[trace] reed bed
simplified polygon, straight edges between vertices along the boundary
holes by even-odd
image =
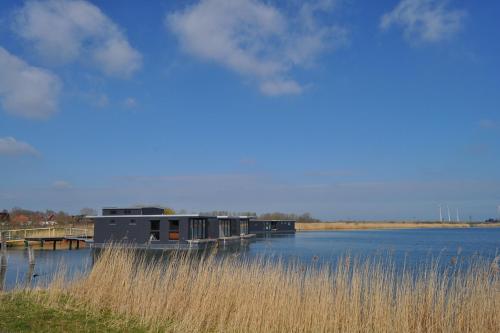
[[[334,267],[320,265],[314,261],[308,266],[298,263],[287,263],[262,259],[250,261],[230,256],[223,259],[210,255],[195,259],[187,255],[177,254],[163,261],[151,260],[128,249],[113,248],[103,252],[88,275],[72,281],[65,281],[63,272],[41,293],[36,289],[27,292],[42,295],[49,306],[61,306],[68,297],[72,300],[71,304],[96,312],[108,311],[124,318],[131,318],[151,331],[182,332],[500,332],[500,289],[498,257],[489,262],[479,259],[462,269],[452,262],[447,270],[433,262],[414,270],[397,267],[391,260],[342,257]]]
[[[472,225],[465,223],[450,223],[428,222],[310,222],[306,223],[296,223],[296,229],[303,231],[337,230],[362,230],[385,229],[407,229],[430,228],[470,228]],[[477,227],[499,227],[500,224],[478,224]]]

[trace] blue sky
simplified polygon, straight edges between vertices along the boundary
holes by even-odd
[[[212,210],[309,212],[323,219],[437,219],[438,205],[449,206],[454,217],[458,208],[461,219],[496,217],[500,199],[500,44],[495,40],[500,32],[500,3],[493,1],[426,0],[342,1],[316,0],[306,1],[208,0],[183,2],[167,1],[4,1],[0,5],[0,208],[62,209],[77,213],[80,208],[116,205],[159,204],[194,212]]]

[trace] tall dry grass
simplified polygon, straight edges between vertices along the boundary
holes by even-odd
[[[471,226],[466,223],[450,223],[428,222],[310,222],[306,223],[296,223],[296,229],[303,231],[337,230],[363,230],[386,229],[406,229],[429,228],[470,228]],[[477,227],[486,227],[490,226],[499,228],[500,224],[495,225],[491,224],[478,224]]]
[[[345,257],[335,267],[305,266],[260,260],[251,262],[232,257],[221,259],[210,256],[195,260],[183,255],[174,256],[161,265],[126,249],[111,249],[103,252],[90,274],[75,281],[67,282],[61,277],[54,280],[45,293],[52,305],[57,306],[68,294],[77,304],[93,311],[110,310],[118,315],[136,319],[154,331],[185,332],[416,332],[500,332],[500,278],[497,259],[489,263],[480,260],[463,269],[443,270],[435,264],[425,265],[416,272],[406,269],[397,269],[393,263],[382,260],[361,260]]]

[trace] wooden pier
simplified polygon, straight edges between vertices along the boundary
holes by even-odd
[[[81,244],[81,243],[92,244],[93,242],[93,235],[88,229],[70,228],[35,228],[31,229],[24,229],[6,230],[0,232],[0,246],[5,249],[9,243],[24,242],[24,246],[27,247],[34,242],[39,244],[43,249],[46,243],[52,244],[52,249],[57,250],[57,243],[65,242],[69,242],[69,249],[73,250],[73,244],[75,244],[75,249],[79,249]]]

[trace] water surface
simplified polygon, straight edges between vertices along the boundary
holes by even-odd
[[[234,247],[219,251],[221,256],[229,255],[250,259],[263,256],[274,258],[280,258],[285,261],[298,261],[306,263],[319,262],[325,264],[334,264],[339,256],[369,257],[374,256],[384,257],[389,255],[397,265],[416,265],[438,258],[443,264],[457,259],[466,262],[476,256],[491,258],[500,253],[500,228],[467,228],[465,229],[428,229],[386,230],[328,231],[316,231],[298,232],[294,235],[287,235],[259,238],[244,246]],[[92,265],[92,253],[91,249],[69,250],[57,250],[41,249],[35,251],[36,265],[30,273],[27,250],[19,249],[8,249],[8,264],[5,276],[4,288],[10,289],[17,284],[25,284],[27,277],[35,281],[49,280],[52,274],[63,264],[70,276],[88,271]]]

